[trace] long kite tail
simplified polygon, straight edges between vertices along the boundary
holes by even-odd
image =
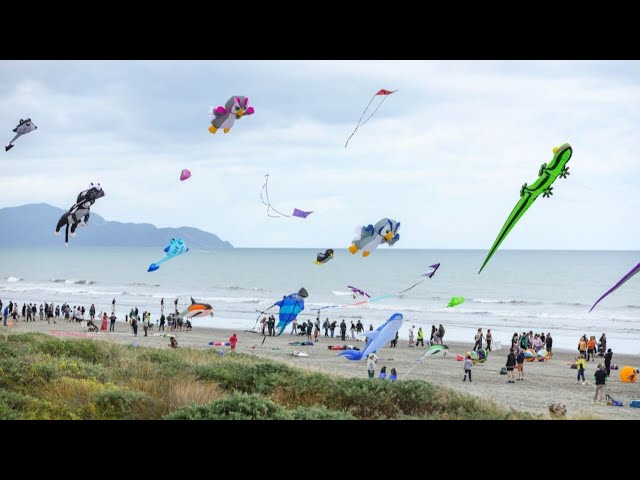
[[[262,188],[260,196],[263,204],[267,206],[267,213],[269,217],[276,218],[280,218],[281,216],[285,217],[290,218],[290,216],[280,212],[273,207],[270,202],[268,194],[268,182],[269,176],[267,173],[265,180],[265,182]],[[270,210],[272,210],[280,216],[271,215]],[[266,202],[265,200],[266,197]]]
[[[360,118],[357,125],[352,133],[347,140],[345,144],[345,148],[347,147],[348,143],[353,136],[359,128],[361,126],[367,123],[375,114],[390,94],[385,94],[381,102],[377,106],[374,110],[369,117],[362,121],[369,107],[379,92],[375,94],[367,105]]]
[[[69,223],[66,224],[65,233],[65,244],[68,244],[69,238]]]
[[[612,287],[599,298],[594,304],[591,308],[589,312],[593,310],[598,303],[611,293],[616,290],[632,277],[640,271],[640,263],[639,263],[625,275]]]

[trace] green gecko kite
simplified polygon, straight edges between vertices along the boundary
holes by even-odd
[[[514,226],[541,193],[545,197],[551,197],[553,188],[552,185],[557,177],[566,178],[569,172],[566,166],[572,155],[572,148],[569,144],[565,144],[560,147],[553,148],[554,156],[550,164],[543,163],[539,171],[539,178],[529,187],[525,182],[520,191],[520,199],[510,214],[489,252],[479,272],[480,274],[500,245]]]

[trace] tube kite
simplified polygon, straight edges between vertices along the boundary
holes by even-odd
[[[334,250],[332,249],[327,249],[324,253],[320,252],[318,253],[315,261],[313,262],[317,265],[323,264],[334,258]]]
[[[75,236],[75,232],[78,226],[83,227],[87,226],[90,215],[90,208],[98,198],[101,198],[106,194],[99,183],[95,185],[91,182],[89,188],[79,193],[75,204],[64,214],[60,218],[56,226],[55,235],[59,235],[61,227],[65,226],[65,245],[68,245],[69,232],[73,236]]]
[[[464,297],[452,297],[450,300],[448,306],[447,304],[447,308],[449,307],[453,307],[463,303],[464,301]]]
[[[366,227],[356,227],[357,234],[349,248],[349,250],[353,255],[362,249],[362,257],[368,257],[380,244],[385,243],[392,246],[401,238],[397,232],[400,227],[400,222],[387,218],[383,218],[374,225],[369,225]]]
[[[160,264],[186,252],[189,250],[181,237],[177,239],[172,239],[167,247],[165,247],[164,252],[167,254],[166,257],[156,263],[152,263],[148,268],[147,272],[152,272],[157,270],[160,268]]]
[[[394,313],[388,320],[374,331],[368,331],[360,335],[366,336],[368,340],[364,349],[360,351],[352,350],[347,350],[340,353],[339,356],[346,356],[348,360],[360,360],[363,358],[367,358],[369,354],[374,353],[380,348],[395,339],[396,335],[403,323],[403,315],[399,313]]]
[[[186,180],[191,177],[191,172],[187,169],[183,169],[180,176],[180,180],[182,181]]]
[[[633,268],[625,275],[612,287],[607,291],[594,303],[589,312],[593,310],[598,303],[611,293],[617,289],[625,283],[632,277],[640,271],[640,263],[639,263]]]
[[[480,274],[500,245],[504,240],[514,226],[536,199],[540,195],[547,198],[554,194],[552,185],[558,177],[565,178],[570,174],[566,165],[572,156],[572,148],[569,144],[565,144],[560,147],[553,148],[554,155],[552,160],[549,164],[545,163],[540,167],[539,173],[539,177],[530,187],[526,183],[521,187],[520,194],[520,199],[510,214],[500,232],[489,252],[479,272]]]
[[[191,296],[191,304],[181,313],[181,317],[185,318],[203,317],[209,315],[213,315],[213,309],[211,305],[205,303],[201,303],[197,302]]]
[[[354,130],[351,134],[347,140],[345,144],[345,148],[346,148],[350,140],[354,135],[359,128],[361,126],[368,122],[375,114],[387,98],[391,94],[399,90],[392,91],[384,89],[381,89],[373,95],[370,101],[367,105],[360,118]],[[373,112],[363,121],[366,113],[374,100],[378,96],[383,98],[378,104]]]
[[[211,109],[209,113],[210,117],[212,117],[211,124],[208,130],[211,134],[215,134],[221,127],[226,135],[233,126],[236,120],[241,118],[245,115],[251,115],[255,113],[254,108],[248,106],[249,98],[244,96],[232,96],[226,103],[224,107],[220,106]]]
[[[16,134],[13,139],[9,143],[9,144],[5,146],[5,151],[8,151],[15,146],[12,144],[21,136],[31,132],[38,128],[34,125],[30,118],[24,120],[20,118],[19,124],[12,131]]]

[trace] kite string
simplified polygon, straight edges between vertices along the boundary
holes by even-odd
[[[372,113],[361,125],[363,125],[367,123],[378,110],[380,107],[384,102],[387,99],[388,95],[385,95],[383,99]]]
[[[348,143],[350,140],[354,135],[360,126],[363,119],[369,107],[375,98],[376,94],[374,94],[364,110],[354,130],[347,140],[345,144],[345,148],[346,148]]]
[[[263,204],[267,206],[267,213],[269,217],[274,218],[281,218],[270,214],[270,210],[272,210],[280,215],[285,217],[290,218],[290,216],[280,212],[271,205],[268,193],[268,184],[269,174],[265,175],[266,179],[261,192],[261,199]],[[264,191],[267,201],[265,202],[263,195],[263,191]]]

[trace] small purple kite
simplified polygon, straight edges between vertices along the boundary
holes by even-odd
[[[640,262],[630,271],[624,276],[611,288],[600,297],[594,304],[591,308],[589,312],[591,312],[599,302],[611,293],[617,289],[637,273],[640,272]]]
[[[348,286],[349,289],[355,294],[359,294],[366,297],[371,298],[371,296],[367,293],[357,288],[352,286]]]
[[[310,212],[303,211],[296,208],[295,207],[292,215],[295,217],[305,218],[312,213],[314,212],[312,211],[308,211]]]
[[[191,172],[187,169],[183,169],[180,176],[180,180],[183,181],[191,177]]]
[[[421,275],[421,276],[425,276],[431,279],[436,272],[440,265],[440,263],[438,263],[436,264],[432,265],[429,267],[431,270]]]

